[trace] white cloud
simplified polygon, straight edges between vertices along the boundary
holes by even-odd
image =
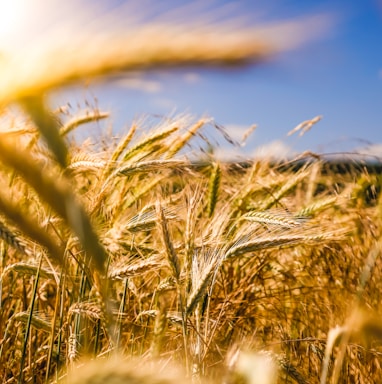
[[[239,147],[220,147],[216,148],[214,153],[216,158],[220,160],[227,161],[244,161],[256,159],[279,160],[285,160],[297,155],[297,153],[290,148],[290,147],[280,140],[276,140],[264,145],[258,147],[251,151],[245,150]]]
[[[130,78],[124,78],[116,80],[115,83],[117,86],[138,90],[148,93],[157,93],[161,91],[162,87],[161,83],[157,81],[151,80],[146,79],[138,77],[132,77]]]
[[[197,83],[201,81],[201,76],[197,73],[193,72],[189,72],[184,75],[184,81],[189,84],[193,84]]]
[[[162,97],[160,99],[159,97],[151,100],[150,101],[151,104],[155,107],[157,107],[165,109],[174,109],[174,111],[177,107],[177,105],[175,101],[171,99]]]
[[[236,162],[250,160],[250,156],[247,155],[249,154],[244,154],[243,151],[236,147],[219,147],[214,149],[214,157],[219,160],[224,161],[234,161]]]
[[[280,160],[287,159],[297,154],[287,145],[283,141],[279,140],[275,140],[267,144],[257,147],[253,152],[253,157],[258,158],[275,159]]]
[[[365,147],[357,148],[356,147],[355,152],[360,154],[363,155],[378,157],[382,158],[382,143],[374,143],[376,144],[372,144]]]

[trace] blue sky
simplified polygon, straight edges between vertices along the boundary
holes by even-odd
[[[105,83],[71,88],[54,96],[55,103],[84,104],[84,100],[97,98],[100,109],[112,111],[113,132],[119,133],[128,127],[134,119],[144,114],[165,115],[187,112],[197,117],[204,115],[211,116],[237,139],[251,124],[257,124],[258,128],[240,151],[241,156],[248,157],[259,152],[259,146],[265,152],[275,150],[281,155],[283,151],[298,152],[308,150],[324,153],[352,151],[362,149],[363,153],[372,152],[382,157],[382,4],[381,0],[348,1],[344,0],[301,1],[291,0],[233,0],[199,1],[199,13],[221,11],[230,3],[233,13],[227,12],[220,17],[239,17],[245,15],[246,25],[255,26],[259,22],[270,22],[320,14],[328,18],[330,23],[305,44],[295,49],[279,54],[262,64],[234,70],[188,68],[180,70],[150,72],[133,80],[121,79]],[[287,137],[287,133],[302,121],[313,118],[320,114],[324,118],[302,137],[295,135]],[[106,10],[127,2],[123,0],[83,0],[89,8],[95,4],[102,9]],[[168,0],[155,2],[159,13],[183,5],[185,1]],[[149,20],[157,11],[147,12],[149,0],[131,1]],[[51,8],[51,14],[57,8],[52,1],[33,0]],[[40,19],[34,27],[44,32],[44,24]],[[72,8],[66,14],[57,12],[56,17],[71,17]],[[49,22],[54,24],[54,17],[49,17]],[[126,16],[120,11],[121,21]]]
[[[239,1],[238,13],[245,12],[249,21],[261,11],[262,16],[267,21],[321,13],[329,15],[332,20],[330,30],[322,31],[322,36],[292,51],[280,54],[263,64],[236,70],[219,70],[190,68],[168,72],[159,71],[148,74],[135,83],[126,81],[113,82],[99,86],[90,86],[89,91],[81,90],[78,94],[79,99],[93,94],[98,98],[100,107],[113,110],[115,129],[121,129],[140,114],[167,115],[176,112],[188,112],[197,116],[208,114],[237,137],[254,122],[258,127],[244,149],[240,149],[242,156],[250,156],[260,146],[272,147],[278,151],[288,150],[299,151],[310,150],[321,153],[349,151],[362,148],[363,152],[371,151],[382,156],[382,1],[284,1],[280,0],[271,2],[251,1]],[[312,118],[321,114],[324,118],[302,137],[295,135],[287,137],[287,132],[304,120]],[[214,2],[220,6],[224,2]]]

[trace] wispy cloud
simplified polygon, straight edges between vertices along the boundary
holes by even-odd
[[[161,91],[162,89],[162,84],[158,81],[143,78],[139,77],[128,77],[126,78],[122,78],[115,81],[114,84],[120,87],[132,89],[137,90],[148,93],[157,93]]]
[[[377,157],[382,159],[382,143],[376,143],[363,147],[357,148],[356,147],[355,152],[360,154],[362,155],[365,155],[373,157]]]
[[[296,152],[290,147],[281,140],[276,140],[269,143],[260,146],[251,151],[246,151],[242,148],[234,147],[220,147],[216,149],[214,153],[217,158],[224,161],[241,161],[257,159],[278,160],[284,160],[289,159],[296,156]]]
[[[183,78],[186,83],[191,84],[199,83],[201,80],[201,75],[195,72],[187,72],[184,76]]]
[[[296,154],[287,144],[280,140],[276,140],[271,142],[264,145],[258,147],[254,149],[253,156],[255,158],[259,158],[274,159],[281,160],[286,159],[292,157]]]
[[[150,100],[150,105],[151,103],[154,107],[158,107],[164,109],[171,109],[176,110],[177,106],[177,105],[176,101],[169,98],[161,97],[157,97]]]
[[[228,161],[237,162],[241,161],[250,160],[250,156],[248,156],[248,154],[243,153],[243,151],[236,147],[219,147],[214,150],[214,157],[219,160],[224,161]]]

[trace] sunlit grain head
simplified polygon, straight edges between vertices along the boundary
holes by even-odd
[[[141,16],[145,13],[136,1],[128,0],[124,2],[124,7],[116,9],[105,1],[69,0],[64,2],[59,0],[2,0],[0,8],[0,105],[31,96],[81,80],[108,75],[113,72],[126,72],[152,68],[191,65],[208,65],[219,66],[251,64],[267,59],[277,53],[294,48],[327,28],[328,20],[325,14],[293,20],[282,20],[270,23],[240,23],[236,20],[212,20],[201,12],[190,16],[184,22],[184,10],[180,9],[177,16],[169,21],[165,11],[158,11],[158,15],[153,16],[149,11],[147,17]]]

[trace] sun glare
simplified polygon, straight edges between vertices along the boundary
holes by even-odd
[[[0,50],[7,49],[13,45],[14,41],[17,37],[18,33],[21,33],[22,28],[24,23],[27,12],[27,7],[31,0],[0,0]]]

